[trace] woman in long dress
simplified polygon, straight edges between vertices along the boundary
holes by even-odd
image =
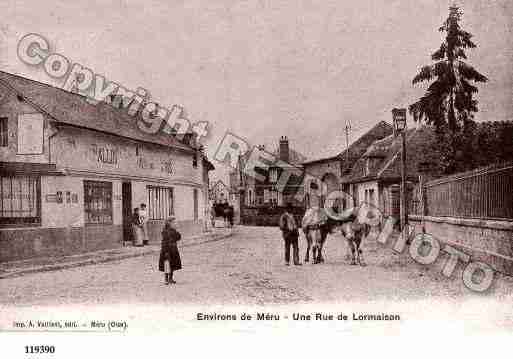
[[[134,242],[134,246],[143,246],[144,234],[141,218],[139,214],[139,208],[135,208],[134,211],[132,221],[132,226]]]
[[[159,258],[159,271],[166,273],[165,274],[165,284],[167,285],[176,283],[173,279],[173,272],[182,268],[180,255],[178,250],[177,243],[181,238],[181,234],[175,229],[175,217],[171,216],[166,221],[162,234],[161,250]]]
[[[141,203],[139,213],[142,231],[143,233],[143,245],[148,245],[149,241],[148,232],[148,224],[147,226],[148,218],[148,214],[146,205],[143,203]]]

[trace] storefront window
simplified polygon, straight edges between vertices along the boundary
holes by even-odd
[[[40,209],[41,208],[40,201],[40,177],[34,176],[0,176],[0,225],[39,224],[41,220]]]
[[[112,224],[113,220],[112,199],[112,182],[90,181],[84,181],[84,197],[85,219],[86,224]]]
[[[174,213],[174,203],[173,188],[167,187],[148,186],[148,210],[149,218],[153,220],[160,220],[165,219]]]

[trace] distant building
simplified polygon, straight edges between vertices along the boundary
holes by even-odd
[[[258,179],[245,173],[244,169],[249,159],[250,152],[239,157],[237,168],[230,173],[230,194],[237,199],[233,202],[235,209],[235,221],[250,224],[260,223],[269,224],[277,224],[276,214],[281,212],[277,209],[290,202],[299,210],[304,209],[304,202],[296,196],[297,192],[303,190],[302,182],[302,167],[301,162],[307,158],[289,147],[289,138],[281,136],[277,150],[270,152],[276,160],[269,164],[268,168],[256,168],[255,172],[262,177]],[[276,179],[286,170],[292,173],[283,189],[279,191],[276,185]],[[258,146],[260,150],[265,151],[265,146]]]
[[[219,180],[211,187],[210,192],[210,198],[213,203],[223,203],[226,201],[230,202],[231,201],[229,188],[228,187],[222,180]]]
[[[256,169],[256,172],[262,176],[261,181],[244,173],[243,168],[245,167],[248,160],[249,153],[240,157],[237,168],[230,173],[230,191],[233,193],[242,193],[245,206],[283,206],[288,201],[294,201],[293,195],[298,189],[302,190],[301,182],[302,174],[302,167],[301,163],[306,158],[297,151],[290,149],[289,144],[289,139],[283,135],[280,139],[278,149],[272,153],[276,159],[275,163],[271,163],[268,169]],[[287,169],[296,171],[300,176],[291,176],[282,192],[277,191],[276,185],[273,185],[272,176],[278,179],[282,171]],[[265,150],[265,146],[259,146],[259,150]],[[280,165],[276,164],[280,161]]]
[[[393,129],[391,125],[383,121],[381,121],[374,126],[355,141],[349,145],[348,149],[339,150],[334,154],[330,156],[310,160],[302,163],[305,172],[321,180],[325,185],[327,192],[322,195],[321,202],[323,204],[327,194],[333,191],[340,190],[344,191],[348,194],[349,188],[342,181],[343,177],[350,172],[355,163],[366,151],[371,144],[376,141],[385,138],[393,133]],[[309,194],[309,183],[305,183],[306,188],[304,190]]]
[[[384,138],[373,142],[359,159],[355,162],[350,171],[342,177],[342,185],[353,198],[355,206],[365,202],[377,207],[386,216],[393,216],[399,219],[400,213],[401,153],[401,137],[392,134]],[[423,126],[418,128],[408,129],[406,135],[406,155],[407,205],[412,206],[411,201],[417,200],[413,197],[414,187],[418,184],[420,174],[427,179],[435,178],[440,175],[436,171],[430,170],[429,166],[434,160],[430,151],[435,140],[435,134],[429,127]]]
[[[104,102],[92,105],[83,96],[5,72],[0,72],[0,190],[0,261],[15,260],[41,256],[53,256],[120,246],[131,237],[131,219],[134,208],[146,203],[149,219],[148,227],[150,240],[157,242],[165,219],[172,214],[176,216],[179,228],[184,234],[202,232],[206,205],[208,200],[208,173],[214,167],[190,138],[184,142],[163,133],[149,134],[139,129],[136,122],[139,116],[129,116],[126,109],[116,108]]]

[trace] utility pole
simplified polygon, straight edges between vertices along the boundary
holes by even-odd
[[[339,159],[340,169],[340,178],[342,181],[342,179],[344,175],[344,167],[348,166],[349,162],[349,133],[351,130],[351,124],[349,120],[346,120],[345,129],[344,127],[345,132],[346,144],[346,154],[345,159],[341,157]],[[344,199],[342,204],[341,205],[344,210],[346,206],[346,204],[345,199]],[[339,190],[344,190],[343,186],[342,188],[342,183],[339,183]],[[344,160],[345,162],[345,166],[344,165]]]
[[[243,170],[243,156],[239,154],[238,159],[238,167],[237,165],[239,172],[239,185],[237,189],[239,196],[239,215],[240,219],[239,222],[242,226],[243,222],[243,211],[245,204],[245,189],[246,191],[245,183],[246,185]]]
[[[351,125],[350,121],[346,120],[345,130],[346,140],[346,165],[349,161],[349,133],[351,130]]]
[[[401,133],[402,140],[401,163],[401,217],[402,229],[408,224],[408,210],[406,206],[406,139],[405,141],[406,136],[406,132],[404,129]]]

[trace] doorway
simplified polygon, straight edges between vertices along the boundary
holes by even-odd
[[[123,245],[127,242],[133,241],[132,234],[132,228],[131,224],[132,220],[132,199],[131,182],[122,182],[122,215],[123,237]]]

